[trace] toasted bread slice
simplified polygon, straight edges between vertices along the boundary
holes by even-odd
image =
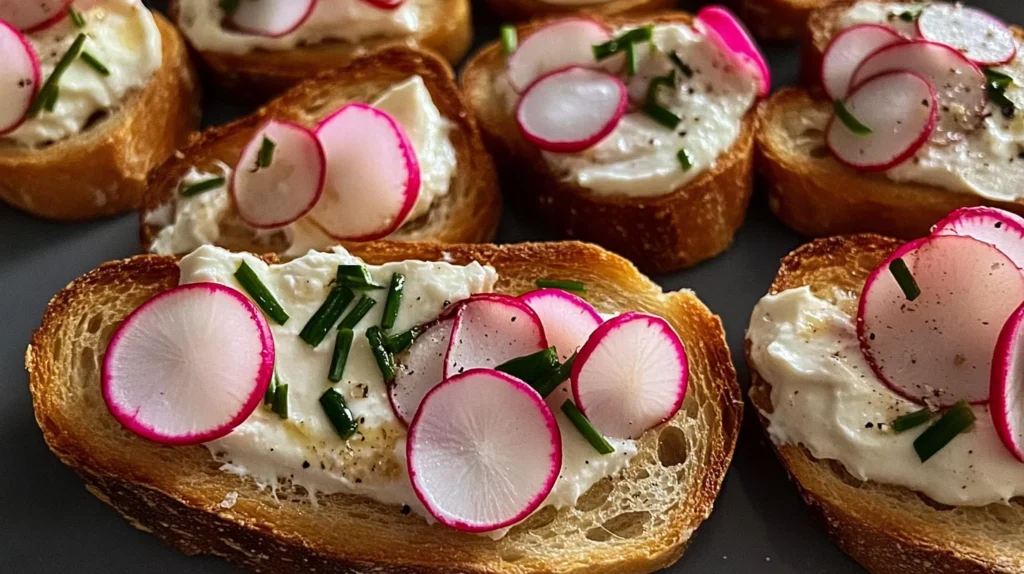
[[[153,75],[146,86],[128,94],[120,105],[80,133],[42,148],[31,148],[0,142],[0,198],[14,206],[41,217],[60,220],[80,220],[112,215],[139,208],[149,172],[169,157],[199,125],[199,90],[184,42],[174,27],[158,13],[153,13],[162,41],[162,65]]]
[[[197,134],[188,145],[153,173],[140,216],[142,248],[147,252],[161,227],[146,222],[148,213],[173,201],[181,179],[193,167],[208,169],[216,160],[234,166],[242,149],[268,118],[286,119],[312,126],[346,103],[372,101],[382,92],[414,75],[421,76],[439,112],[453,124],[449,135],[456,152],[456,169],[447,194],[436,199],[427,214],[402,226],[391,238],[401,240],[475,243],[493,240],[501,214],[501,198],[494,166],[484,147],[476,121],[468,110],[457,87],[450,67],[435,54],[404,47],[390,47],[352,61],[348,64],[297,85],[250,116]],[[266,242],[259,243],[246,225],[221,224],[222,229],[236,227],[236,232],[225,231],[221,240],[222,246],[236,250],[260,252],[269,249]]]
[[[344,64],[357,57],[388,45],[404,45],[434,50],[454,65],[464,57],[472,42],[470,0],[405,0],[417,4],[419,29],[413,37],[372,38],[357,44],[341,41],[326,41],[290,50],[256,50],[243,54],[197,50],[200,59],[216,82],[236,96],[254,99],[270,97],[301,81]],[[177,0],[172,0],[169,7],[171,17],[176,23],[179,14]]]
[[[689,183],[663,196],[644,198],[596,195],[575,184],[562,180],[551,171],[538,149],[523,138],[512,115],[494,89],[496,79],[504,73],[506,57],[499,42],[483,47],[465,66],[461,76],[462,89],[479,120],[488,146],[501,172],[517,183],[509,199],[522,203],[529,212],[569,237],[595,242],[628,258],[645,272],[660,273],[691,266],[722,252],[730,245],[735,232],[743,222],[752,190],[753,150],[756,115],[752,109],[744,119],[742,130],[733,146],[721,155],[714,166]],[[594,17],[611,27],[649,23],[690,23],[693,17],[683,12],[662,12],[657,14],[625,17]],[[553,19],[527,23],[519,28],[520,38],[542,25]]]
[[[99,365],[113,331],[129,313],[153,295],[178,284],[178,265],[172,257],[144,256],[108,263],[76,280],[52,300],[25,356],[37,420],[52,451],[84,478],[91,493],[118,509],[134,526],[157,535],[188,554],[215,554],[255,570],[279,572],[522,572],[605,573],[650,572],[677,561],[699,524],[708,516],[732,456],[742,414],[742,401],[720,321],[689,291],[665,293],[623,259],[591,245],[571,242],[496,246],[381,242],[357,246],[352,252],[373,264],[406,259],[443,260],[462,265],[475,260],[495,267],[499,275],[497,291],[513,294],[531,290],[537,277],[568,276],[587,282],[587,297],[602,313],[639,309],[665,317],[678,332],[688,351],[689,386],[683,407],[673,420],[645,434],[638,442],[638,453],[620,475],[597,483],[571,510],[544,509],[498,541],[427,524],[421,517],[404,515],[396,508],[349,495],[318,496],[319,506],[312,506],[306,493],[271,492],[219,469],[205,447],[168,448],[142,439],[120,427],[105,407],[100,392]],[[220,504],[229,493],[238,493],[234,506]]]
[[[671,0],[605,0],[594,3],[559,4],[542,0],[487,0],[487,5],[505,21],[519,21],[537,17],[578,13],[607,15],[634,14],[671,9],[677,4]]]
[[[759,40],[774,41],[790,41],[802,39],[808,18],[814,10],[827,6],[838,0],[737,0],[739,16]]]
[[[775,445],[775,450],[806,501],[822,519],[830,535],[840,547],[870,571],[876,573],[909,574],[915,572],[955,573],[1018,572],[1024,570],[1024,547],[1020,534],[1024,526],[1024,508],[1019,504],[993,504],[981,507],[951,507],[938,504],[918,493],[902,487],[855,480],[837,461],[816,459],[801,445]],[[856,298],[836,302],[835,290],[859,294],[869,273],[903,241],[870,234],[819,239],[799,248],[784,258],[770,290],[771,294],[806,285],[818,296],[841,306],[847,313],[856,314]],[[751,374],[751,400],[760,411],[773,412],[770,393],[772,381],[765,380],[750,360],[748,343],[748,363]]]

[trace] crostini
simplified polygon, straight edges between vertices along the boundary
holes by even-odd
[[[885,3],[864,1],[838,3],[812,15],[803,73],[815,86],[806,90],[791,88],[778,91],[760,112],[758,169],[770,183],[770,207],[786,225],[807,236],[871,232],[908,239],[926,234],[930,225],[947,212],[962,206],[989,205],[1024,214],[1024,80],[1021,30],[974,8],[958,4]]]
[[[567,15],[571,13],[580,13],[610,15],[632,14],[672,9],[676,3],[671,0],[487,0],[487,5],[505,21],[519,21],[555,15]]]
[[[288,259],[337,244],[385,238],[445,242],[484,242],[494,238],[501,212],[501,199],[494,166],[482,143],[477,124],[463,102],[449,66],[432,53],[396,46],[363,57],[294,87],[251,116],[202,133],[153,174],[141,214],[142,250],[159,254],[185,254],[206,243],[257,253],[273,252]]]
[[[1020,403],[1024,346],[1024,218],[994,208],[976,207],[960,209],[937,224],[930,236],[910,242],[869,234],[818,239],[785,257],[769,293],[755,307],[747,334],[747,358],[752,376],[751,399],[777,453],[810,506],[820,513],[831,537],[856,560],[874,573],[939,572],[1018,572],[1024,569],[1024,555],[1019,542],[1024,513],[1015,501],[1024,493],[1024,406]]]
[[[184,42],[170,23],[137,0],[101,0],[73,3],[69,1],[0,3],[0,47],[4,56],[0,79],[0,199],[33,215],[60,220],[82,220],[125,212],[139,207],[149,171],[164,161],[199,126],[198,88]]]
[[[694,18],[678,11],[631,17],[575,17],[529,23],[514,30],[507,28],[502,41],[485,47],[467,63],[460,78],[463,91],[480,122],[486,142],[500,170],[516,183],[508,198],[568,237],[596,242],[626,257],[647,272],[665,272],[693,265],[726,249],[744,218],[752,189],[753,142],[756,122],[754,110],[758,97],[768,94],[770,79],[765,60],[737,20],[721,7],[707,7]]]
[[[53,299],[26,355],[36,415],[50,448],[87,481],[90,490],[136,525],[189,553],[217,554],[247,567],[278,572],[372,570],[432,572],[652,571],[674,563],[709,512],[734,449],[743,406],[720,321],[688,290],[665,294],[624,259],[588,244],[453,245],[377,242],[316,253],[281,264],[207,245],[183,258],[141,256],[104,265],[71,284]]]
[[[217,82],[242,97],[256,98],[273,95],[301,81],[386,45],[397,44],[434,50],[454,65],[467,53],[472,39],[470,0],[263,0],[259,2],[210,0],[171,0],[170,15]]]

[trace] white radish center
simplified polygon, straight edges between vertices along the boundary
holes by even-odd
[[[38,64],[30,51],[31,47],[16,30],[0,23],[0,51],[5,61],[0,70],[0,102],[5,102],[0,108],[0,135],[20,124],[24,118],[34,96],[38,79]]]
[[[549,344],[556,347],[560,360],[564,361],[582,346],[597,327],[602,323],[602,319],[587,302],[574,295],[558,290],[545,289],[522,296],[522,300],[536,312],[543,326],[545,336]]]
[[[834,38],[825,53],[822,65],[822,78],[825,89],[831,99],[844,99],[848,94],[852,75],[861,62],[873,52],[882,47],[903,41],[897,33],[883,26],[867,24],[846,29]]]
[[[300,25],[309,15],[313,7],[315,0],[261,0],[257,1],[243,0],[231,16],[232,22],[241,30],[260,35],[280,36],[292,31]]]
[[[469,301],[458,311],[446,360],[445,373],[448,377],[479,367],[495,367],[509,360],[543,350],[547,347],[541,322],[527,305],[511,297],[494,296]]]
[[[522,92],[536,79],[552,71],[575,65],[590,67],[601,67],[593,55],[593,46],[610,41],[612,36],[609,30],[602,25],[592,20],[584,18],[577,18],[555,23],[542,27],[524,39],[508,60],[507,72],[510,83],[516,91]],[[622,58],[615,59],[621,65]]]
[[[1018,268],[1024,269],[1024,219],[1015,214],[994,208],[982,207],[970,207],[959,210],[938,224],[932,233],[936,235],[961,235],[968,236],[993,245],[1010,258]]]
[[[593,145],[603,136],[610,132],[621,117],[626,99],[625,85],[618,78],[602,72],[581,68],[571,68],[562,72],[552,74],[536,82],[521,99],[517,112],[517,118],[522,129],[538,146],[551,151],[571,151],[560,144],[573,148]]]
[[[35,28],[57,17],[66,10],[72,0],[0,0],[0,20],[6,21],[19,30],[27,30]],[[0,52],[6,56],[10,52]]]
[[[404,423],[408,424],[412,419],[426,394],[443,380],[445,359],[451,336],[454,318],[448,318],[436,323],[420,335],[406,352],[397,357],[398,367],[394,383],[390,389],[390,398],[395,412]]]
[[[961,52],[970,60],[983,64],[998,64],[1011,60],[1017,51],[1014,35],[1008,26],[992,16],[974,8],[959,5],[941,3],[927,6],[922,11],[918,19],[918,28],[922,36],[927,40],[945,44]]]

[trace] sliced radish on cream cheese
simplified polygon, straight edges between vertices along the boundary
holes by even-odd
[[[499,294],[478,294],[462,303],[455,314],[450,342],[445,359],[444,373],[446,378],[474,368],[498,366],[510,360],[543,350],[548,347],[541,321],[535,312],[525,303],[515,297]]]
[[[593,68],[604,68],[614,73],[622,66],[622,58],[612,58],[599,63],[594,56],[593,46],[605,43],[613,39],[611,31],[603,25],[589,18],[579,17],[557,21],[543,26],[521,40],[515,51],[509,56],[507,64],[507,77],[514,90],[521,93],[538,78],[551,72],[573,66],[579,66]]]
[[[1024,462],[1024,361],[1024,302],[1011,315],[1003,327],[997,340],[992,365],[990,395],[991,406],[990,410],[997,433],[1005,446],[1019,461]]]
[[[446,380],[427,394],[409,429],[406,448],[409,473],[415,493],[430,514],[442,524],[466,532],[486,532],[510,526],[526,518],[543,503],[557,480],[562,463],[561,435],[554,416],[540,395],[525,383],[506,374],[487,369],[474,369]]]
[[[239,215],[250,225],[257,228],[273,228],[289,224],[308,213],[315,205],[323,192],[326,169],[326,158],[319,140],[311,130],[294,123],[271,120],[258,131],[256,135],[243,150],[232,174],[230,191]]]
[[[988,400],[993,351],[1002,326],[1024,298],[1024,275],[1005,254],[992,245],[970,237],[951,235],[934,235],[907,243],[898,249],[868,276],[860,300],[857,319],[857,330],[863,354],[878,377],[897,393],[917,403],[948,407],[960,400],[978,403]]]
[[[926,40],[948,45],[961,53],[967,58],[980,65],[996,65],[1008,62],[1016,56],[1017,46],[1013,32],[1004,22],[981,10],[958,4],[936,3],[923,8],[917,20],[918,33]]]
[[[410,423],[426,394],[444,380],[444,365],[455,317],[449,316],[436,322],[419,335],[407,351],[395,357],[398,367],[394,382],[389,388],[389,399],[396,416],[406,424]]]
[[[41,68],[36,52],[22,34],[8,23],[0,21],[0,53],[5,63],[0,69],[0,102],[4,102],[0,109],[0,136],[8,133],[19,127],[25,120],[29,109],[40,87],[41,79]]]
[[[545,288],[524,294],[519,298],[536,312],[542,324],[547,343],[556,347],[560,360],[564,361],[583,346],[593,332],[604,321],[591,305],[579,297],[561,289]]]
[[[990,207],[965,207],[953,212],[934,226],[932,230],[932,235],[961,235],[968,236],[993,245],[1009,257],[1019,268],[1024,269],[1024,218],[1010,212]]]
[[[163,444],[178,445],[198,444],[222,437],[244,421],[261,402],[273,375],[275,356],[274,340],[270,328],[258,307],[238,290],[216,283],[193,283],[171,289],[152,298],[129,315],[113,335],[102,364],[102,395],[111,413],[126,428],[143,437]]]
[[[851,79],[855,70],[865,58],[880,48],[905,41],[899,34],[887,27],[875,24],[862,24],[845,29],[834,37],[824,53],[820,72],[823,87],[830,99],[843,99],[848,95]]]
[[[661,317],[641,313],[629,312],[610,319],[597,328],[580,351],[571,373],[572,392],[576,405],[598,430],[613,437],[635,439],[651,428],[672,418],[682,405],[688,383],[688,363],[683,344],[672,327]]]
[[[403,4],[404,0],[362,0],[369,4],[383,10],[392,10],[396,9]]]
[[[244,0],[238,3],[238,7],[230,16],[230,21],[238,30],[250,34],[277,38],[284,36],[294,31],[308,19],[317,5],[317,0],[262,0],[256,1]]]
[[[702,8],[694,17],[694,27],[718,45],[728,54],[734,57],[738,63],[753,72],[758,79],[758,96],[763,97],[771,92],[771,76],[769,67],[764,56],[741,21],[730,11],[722,6],[713,5]]]
[[[35,32],[46,28],[58,22],[65,17],[73,0],[0,0],[0,20],[8,23],[19,30],[26,32]],[[9,53],[3,52],[5,56]]]

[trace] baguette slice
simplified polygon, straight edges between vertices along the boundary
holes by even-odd
[[[566,236],[597,243],[628,258],[645,272],[660,273],[688,267],[718,254],[728,248],[736,231],[744,220],[753,185],[753,149],[756,115],[753,109],[744,117],[742,130],[733,146],[721,155],[714,166],[689,183],[663,196],[647,198],[596,195],[573,183],[564,181],[551,171],[538,149],[522,138],[513,116],[494,89],[495,82],[504,72],[506,58],[500,43],[492,43],[481,49],[464,67],[461,78],[462,89],[480,122],[486,143],[502,173],[517,183],[510,198]],[[683,12],[662,12],[652,15],[621,17],[593,17],[611,27],[652,23],[690,23],[693,17]],[[519,27],[520,39],[556,17],[528,23]]]
[[[951,507],[938,504],[918,493],[902,487],[855,480],[837,461],[815,459],[804,447],[795,445],[774,445],[777,454],[808,504],[822,520],[829,534],[840,547],[871,572],[883,574],[1017,572],[1024,570],[1024,542],[1020,535],[1024,525],[1024,508],[1019,504],[996,504],[980,507]],[[872,234],[818,239],[799,248],[784,258],[770,290],[771,294],[806,285],[819,297],[836,303],[835,289],[848,293],[859,293],[869,273],[903,241]],[[751,400],[759,410],[772,413],[771,384],[759,374],[749,355],[750,345],[747,341],[747,360],[751,374]],[[847,313],[856,314],[856,298],[844,299],[840,305]],[[759,417],[763,425],[768,425],[765,417]]]
[[[830,5],[838,0],[738,0],[738,11],[741,18],[759,40],[772,41],[791,41],[801,39],[806,27],[807,20],[814,10]]]
[[[42,148],[28,148],[0,141],[0,198],[16,207],[38,216],[58,220],[82,220],[112,215],[139,208],[149,172],[169,157],[199,125],[199,90],[184,42],[175,28],[159,14],[153,12],[162,40],[162,64],[144,88],[127,94],[122,104],[80,133]]]
[[[123,429],[108,412],[100,395],[99,364],[112,333],[127,314],[146,300],[178,283],[178,265],[172,257],[144,256],[108,263],[75,281],[53,299],[27,351],[26,361],[37,420],[52,451],[83,477],[90,492],[116,508],[136,527],[153,533],[188,554],[214,554],[255,570],[274,572],[556,572],[617,573],[654,571],[678,560],[698,525],[708,516],[733,453],[742,413],[742,401],[720,321],[689,290],[665,293],[623,259],[591,245],[573,242],[495,246],[381,242],[358,246],[352,252],[373,264],[406,259],[443,260],[463,265],[474,260],[495,266],[499,275],[498,292],[519,293],[531,290],[537,277],[571,276],[588,284],[588,299],[602,312],[641,310],[664,316],[679,333],[688,351],[690,386],[682,410],[669,423],[645,434],[630,465],[617,477],[599,482],[571,510],[544,509],[499,541],[429,525],[420,516],[404,516],[398,508],[347,495],[318,496],[319,506],[312,507],[306,494],[278,491],[278,500],[249,481],[221,471],[205,447],[170,448],[148,442]],[[237,502],[229,508],[221,503],[229,493],[237,493]]]
[[[371,38],[356,44],[343,41],[326,41],[290,50],[256,50],[242,54],[196,50],[200,60],[209,71],[217,84],[236,96],[248,99],[265,99],[323,71],[332,69],[384,46],[401,45],[424,48],[437,52],[454,65],[464,57],[472,42],[470,0],[404,0],[419,5],[417,17],[420,28],[412,37],[393,37]],[[177,23],[179,15],[177,0],[172,0],[169,6],[170,18]]]
[[[598,14],[603,15],[636,14],[671,9],[677,4],[671,0],[605,0],[594,3],[564,4],[558,4],[541,0],[487,0],[488,6],[502,19],[506,21],[519,21],[537,17],[556,15],[566,15],[574,13]]]
[[[371,101],[388,88],[414,75],[421,75],[436,107],[453,125],[450,135],[456,154],[456,169],[447,195],[437,198],[427,214],[402,226],[391,238],[401,240],[475,243],[493,240],[501,214],[501,198],[494,166],[483,145],[476,121],[468,110],[457,87],[450,66],[434,54],[405,47],[391,47],[356,59],[344,66],[297,85],[250,116],[222,126],[211,128],[193,137],[188,145],[153,173],[140,215],[142,249],[147,252],[161,227],[146,222],[147,214],[173,201],[181,179],[194,165],[205,170],[218,160],[234,167],[242,149],[268,118],[286,119],[311,126],[346,103]],[[258,241],[245,224],[221,226],[230,230],[222,236],[222,246],[235,250],[261,252],[268,250],[267,243]]]

